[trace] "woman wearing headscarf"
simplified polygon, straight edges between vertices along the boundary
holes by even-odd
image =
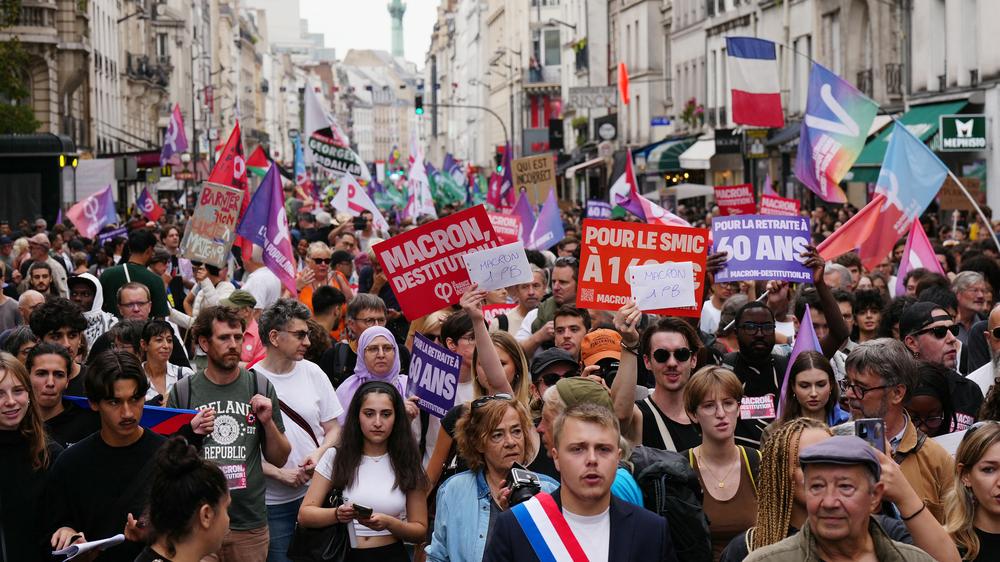
[[[353,375],[347,378],[336,390],[340,404],[350,404],[355,393],[360,386],[369,381],[379,381],[391,384],[399,391],[402,396],[406,397],[408,376],[400,374],[400,362],[398,345],[392,333],[384,327],[375,325],[368,328],[361,334],[358,343],[358,358]],[[407,414],[411,420],[417,416],[419,411],[414,400],[406,399],[405,403]],[[345,414],[341,414],[339,421],[343,425]]]

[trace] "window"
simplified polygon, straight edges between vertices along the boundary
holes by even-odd
[[[811,57],[811,36],[806,35],[798,38],[793,42],[795,53],[793,53],[792,65],[791,100],[789,105],[791,112],[805,113],[808,94],[808,77],[810,69],[810,60],[806,57]]]
[[[840,21],[840,11],[836,10],[822,16],[822,24],[824,39],[824,51],[825,57],[831,71],[838,75],[842,74],[841,42]]]
[[[546,66],[558,66],[561,61],[561,56],[560,33],[558,29],[547,29],[543,31],[544,43],[544,57],[543,64]]]
[[[167,33],[158,33],[156,37],[156,52],[159,57],[164,57],[169,55],[169,45],[168,41],[169,39]]]

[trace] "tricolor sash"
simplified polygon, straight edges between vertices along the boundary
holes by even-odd
[[[541,562],[589,562],[587,557],[552,496],[541,491],[530,499],[512,508],[511,510],[532,547]]]

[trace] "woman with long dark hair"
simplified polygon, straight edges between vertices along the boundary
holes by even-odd
[[[405,410],[402,397],[394,385],[381,381],[370,381],[361,385],[353,395],[338,445],[326,451],[318,464],[298,516],[299,524],[311,528],[322,528],[339,522],[352,525],[358,545],[350,550],[347,561],[409,562],[403,542],[421,542],[427,531],[426,480],[417,446]],[[335,509],[323,504],[333,489],[342,492],[344,503]]]
[[[231,500],[224,475],[215,464],[202,459],[196,450],[183,437],[174,437],[162,446],[156,455],[152,478],[148,511],[150,543],[137,558],[136,562],[170,561],[175,562],[198,562],[205,556],[218,551],[229,528],[228,508]]]
[[[800,417],[807,417],[827,424],[832,427],[848,420],[850,416],[839,407],[839,387],[831,363],[821,352],[807,351],[800,354],[791,365],[786,393],[784,397],[784,409],[780,418],[773,422],[774,427],[787,421]]]
[[[0,456],[3,460],[0,464],[0,551],[6,561],[48,559],[46,527],[41,516],[45,512],[42,500],[49,468],[63,448],[47,438],[42,421],[35,402],[33,389],[27,372],[21,362],[8,353],[0,352]]]

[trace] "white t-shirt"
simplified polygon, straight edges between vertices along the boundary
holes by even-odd
[[[296,363],[292,371],[285,374],[276,374],[269,371],[260,363],[254,366],[254,370],[260,372],[271,382],[280,401],[297,413],[308,422],[318,441],[322,443],[325,433],[321,423],[334,420],[344,411],[329,380],[320,367],[306,359]],[[286,463],[282,468],[297,468],[309,454],[317,448],[316,444],[305,430],[287,416],[283,416],[286,437],[290,442],[291,450]],[[304,497],[308,484],[294,489],[272,478],[266,478],[266,505],[272,505],[286,503]]]
[[[165,376],[166,390],[163,396],[165,402],[166,397],[175,383],[182,378],[193,375],[194,371],[189,368],[169,363],[167,363],[167,368]],[[150,401],[160,395],[153,385],[150,379],[148,389],[145,398],[146,401]],[[144,373],[146,372],[146,362],[143,362],[142,365]],[[148,372],[147,374],[147,380],[149,380]]]
[[[517,331],[515,336],[518,341],[523,341],[529,339],[533,334],[531,327],[534,322],[537,318],[538,312],[538,308],[535,308],[527,313],[524,317]]]
[[[248,275],[245,280],[242,288],[252,294],[256,301],[255,309],[264,309],[270,307],[280,298],[282,290],[282,284],[275,274],[268,267],[261,267]]]
[[[343,491],[344,504],[356,503],[372,508],[374,513],[380,513],[398,518],[402,521],[406,521],[406,494],[395,485],[395,474],[388,453],[380,457],[363,456],[353,483]],[[335,448],[330,448],[325,452],[317,466],[316,472],[329,480],[332,479],[333,464],[336,454]],[[354,520],[354,528],[356,536],[388,536],[392,533],[387,530],[375,531]]]
[[[700,330],[708,334],[715,334],[718,329],[721,317],[721,309],[716,308],[710,299],[705,301],[703,306],[700,321]]]
[[[610,512],[608,507],[603,513],[592,516],[585,516],[577,515],[563,508],[562,512],[569,526],[590,562],[607,562],[609,558],[610,536]]]

